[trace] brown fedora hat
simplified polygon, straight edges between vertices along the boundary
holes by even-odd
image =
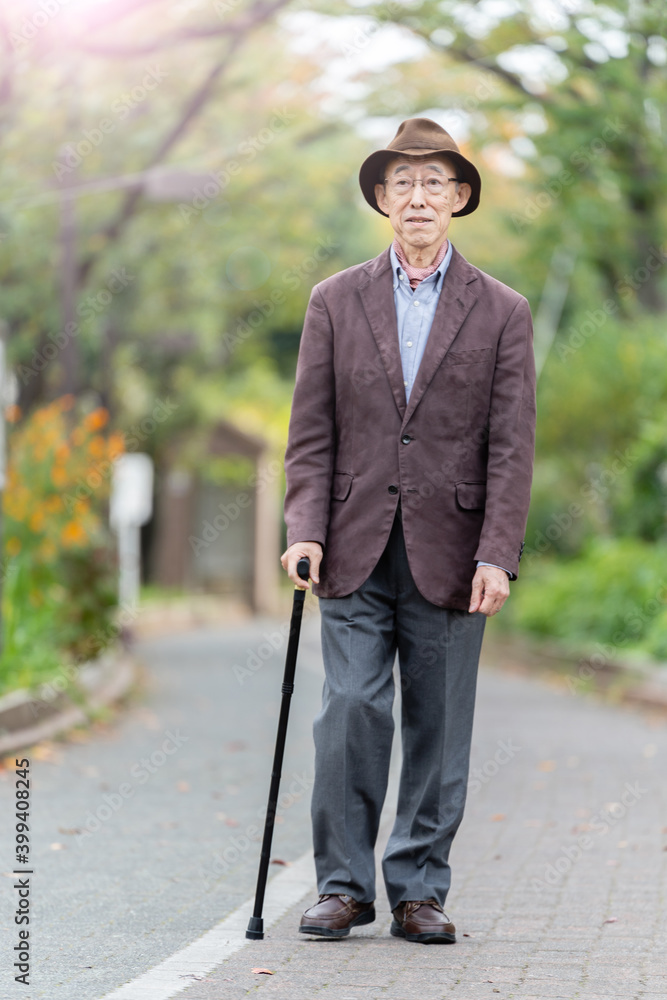
[[[459,181],[468,183],[471,188],[471,195],[466,205],[460,211],[452,212],[453,216],[463,216],[472,213],[479,206],[481,187],[481,178],[475,166],[462,155],[456,143],[448,132],[431,119],[425,118],[413,118],[401,123],[395,136],[385,149],[374,152],[362,164],[359,175],[359,182],[364,196],[373,209],[386,217],[377,204],[374,188],[377,183],[382,183],[387,162],[399,155],[425,155],[437,153],[443,153],[454,163]]]

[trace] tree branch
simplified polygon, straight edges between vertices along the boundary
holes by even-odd
[[[236,49],[242,41],[242,35],[237,35],[231,42],[223,59],[211,70],[203,83],[187,103],[180,119],[164,138],[143,169],[147,170],[159,164],[178,141],[212,94],[219,77],[229,64]],[[120,233],[134,213],[142,194],[143,186],[139,184],[131,188],[126,195],[116,216],[101,231],[105,243],[117,239]],[[89,254],[81,263],[79,270],[79,283],[84,283],[99,254]]]
[[[79,50],[86,54],[114,58],[127,58],[151,55],[167,48],[197,40],[207,40],[235,35],[239,33],[246,33],[288,4],[291,0],[274,0],[270,4],[259,0],[246,14],[238,17],[230,23],[217,26],[194,27],[186,31],[173,32],[154,42],[140,46],[130,47],[120,45],[86,44],[79,45]]]

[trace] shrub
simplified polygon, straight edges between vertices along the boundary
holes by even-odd
[[[0,691],[35,685],[48,679],[65,661],[82,661],[97,653],[114,631],[110,626],[115,602],[115,549],[107,523],[106,512],[113,460],[124,451],[122,435],[104,433],[109,416],[101,407],[75,419],[73,397],[65,396],[37,410],[16,426],[11,435],[6,489],[4,497],[4,530],[3,647],[0,659]]]

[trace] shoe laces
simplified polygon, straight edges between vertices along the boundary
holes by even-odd
[[[431,905],[446,916],[443,908],[436,899],[431,898],[424,900],[411,900],[406,902],[405,907],[405,915],[415,912],[421,905]]]

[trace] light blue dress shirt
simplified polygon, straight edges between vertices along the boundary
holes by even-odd
[[[390,254],[392,264],[393,284],[399,340],[400,353],[407,401],[409,397],[426,345],[439,299],[444,277],[452,257],[452,245],[450,241],[446,254],[438,269],[431,275],[419,283],[415,291],[411,289],[408,277],[401,267],[392,243]]]
[[[415,290],[411,288],[408,277],[402,269],[392,243],[390,250],[393,279],[393,286],[401,360],[406,398],[408,400],[421,362],[433,322],[445,275],[452,257],[452,245],[450,240],[447,251],[442,262],[434,273],[420,282]],[[496,565],[478,561],[477,566]]]

